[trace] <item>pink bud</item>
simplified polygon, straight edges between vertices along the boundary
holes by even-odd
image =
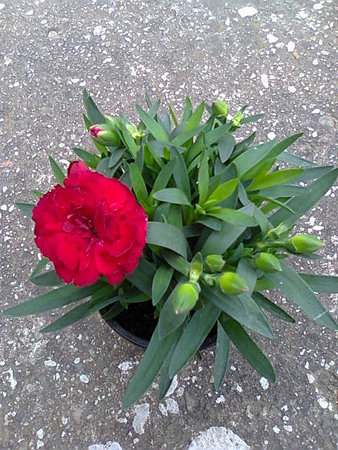
[[[103,129],[96,125],[94,125],[90,127],[90,133],[92,137],[96,138],[98,137],[98,133],[105,130],[103,130]]]

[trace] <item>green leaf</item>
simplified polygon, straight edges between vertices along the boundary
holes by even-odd
[[[178,121],[174,112],[171,106],[169,104],[169,109],[171,117],[176,128],[178,125]]]
[[[17,317],[40,313],[64,306],[89,296],[91,295],[102,286],[102,282],[98,282],[93,285],[86,287],[79,288],[72,285],[66,285],[21,303],[2,312],[3,315],[8,316],[13,316]]]
[[[96,155],[92,153],[90,153],[80,148],[75,148],[77,147],[73,148],[74,153],[81,159],[90,167],[95,169],[97,165],[100,160],[100,158]]]
[[[314,292],[321,293],[338,293],[338,277],[335,276],[317,275],[303,273],[299,273],[300,277],[307,283]]]
[[[184,160],[182,156],[175,147],[171,149],[172,156],[171,154],[172,159],[174,159],[176,155],[176,162],[173,173],[174,178],[177,188],[181,189],[186,195],[189,201],[191,200],[191,196],[190,181],[186,165]]]
[[[47,287],[58,286],[64,284],[64,283],[57,275],[54,269],[46,272],[33,276],[31,274],[30,281],[36,285],[43,286],[49,286]]]
[[[152,303],[154,306],[159,303],[169,286],[174,272],[173,268],[163,263],[157,270],[154,276],[152,283]]]
[[[167,250],[163,250],[162,255],[162,256],[169,265],[173,268],[187,277],[188,277],[190,268],[190,264],[183,258],[175,253],[173,253]]]
[[[208,196],[209,182],[209,173],[208,160],[205,151],[203,151],[201,155],[200,166],[198,173],[198,184],[199,200],[199,204],[202,205],[206,200]]]
[[[250,198],[251,200],[266,201],[267,203],[262,209],[263,213],[269,212],[270,210],[274,209],[279,206],[281,208],[285,210],[289,213],[293,215],[297,214],[296,213],[293,209],[292,210],[286,202],[286,198],[285,203],[281,201],[276,198],[272,198],[260,195],[251,195]],[[270,221],[270,216],[269,219]]]
[[[151,299],[152,291],[152,282],[155,271],[151,265],[150,267],[144,257],[141,257],[137,267],[133,272],[126,277],[128,281],[136,287],[142,292],[149,296]]]
[[[215,128],[207,133],[206,132],[205,141],[207,145],[208,146],[209,146],[219,141],[219,139],[227,133],[231,128],[231,123],[227,123],[227,124]]]
[[[249,123],[258,121],[264,117],[264,114],[256,114],[254,115],[248,116],[242,119],[241,121],[241,125],[247,124]]]
[[[333,169],[333,170],[319,178],[304,190],[304,193],[288,201],[287,206],[296,212],[297,215],[292,218],[292,215],[289,211],[281,209],[268,218],[274,227],[285,221],[290,220],[289,226],[291,226],[303,215],[315,205],[325,194],[335,182],[337,177],[338,169]]]
[[[217,327],[217,333],[216,350],[214,370],[214,386],[216,393],[221,388],[223,381],[228,365],[230,354],[230,340],[225,331],[218,320]]]
[[[130,172],[130,176],[133,190],[138,201],[141,205],[146,206],[148,203],[148,194],[146,186],[141,173],[139,169],[134,162],[129,166]]]
[[[222,222],[215,218],[206,216],[198,219],[196,222],[197,223],[201,224],[213,230],[220,231],[222,227]]]
[[[272,281],[281,292],[288,297],[302,309],[310,318],[319,324],[335,330],[337,329],[337,325],[335,321],[323,305],[316,296],[308,284],[292,269],[285,264],[281,262],[282,272],[270,273],[266,273],[265,276]]]
[[[192,317],[182,334],[175,349],[169,369],[169,376],[172,377],[195,355],[213,327],[221,311],[210,301],[206,301],[203,307],[195,311]]]
[[[63,183],[65,176],[62,170],[51,156],[49,156],[49,161],[54,175],[58,183],[62,186],[63,186]]]
[[[17,202],[19,203],[15,203],[15,206],[22,212],[24,216],[31,218],[32,218],[32,214],[33,210],[36,205],[27,203]]]
[[[159,222],[148,222],[147,239],[147,244],[157,245],[171,250],[177,253],[187,259],[187,242],[182,231],[176,227],[172,225]]]
[[[225,163],[230,157],[233,151],[235,144],[235,140],[231,134],[225,134],[225,135],[221,137],[218,141],[218,145],[220,160],[221,158],[222,163]]]
[[[256,132],[254,132],[245,139],[236,144],[236,145],[232,154],[232,157],[238,156],[241,153],[248,149],[255,139],[256,135]]]
[[[184,132],[187,132],[196,129],[200,124],[203,114],[205,106],[204,100],[196,109],[192,115],[191,116],[187,124],[184,129]]]
[[[185,107],[182,119],[182,123],[186,122],[190,117],[192,114],[193,109],[193,105],[189,97],[187,95],[186,98]]]
[[[265,189],[259,190],[259,194],[265,197],[273,198],[274,197],[292,197],[297,196],[303,194],[306,188],[305,187],[290,185],[284,185],[280,186],[275,186]]]
[[[40,331],[42,333],[53,332],[58,331],[77,322],[78,321],[86,319],[99,310],[115,302],[119,301],[119,296],[111,298],[103,299],[97,303],[91,300],[77,306],[49,325]]]
[[[223,222],[222,225],[222,229],[219,231],[215,231],[210,234],[204,244],[201,250],[203,255],[206,256],[209,254],[221,254],[225,252],[239,237],[244,231],[246,227],[242,226],[243,227],[233,225],[229,223]],[[253,205],[247,205],[239,211],[249,214],[249,215],[253,215],[254,210]]]
[[[231,296],[222,293],[219,289],[203,286],[202,291],[208,299],[214,303],[218,308],[232,317],[240,323],[253,331],[271,339],[275,338],[274,337],[271,327],[267,318],[251,297],[246,293],[236,296]]]
[[[40,261],[38,261],[38,262],[34,268],[30,276],[30,279],[33,278],[39,274],[46,266],[49,262],[49,259],[45,257],[42,257]]]
[[[190,203],[186,196],[184,192],[179,189],[175,188],[168,188],[160,190],[157,191],[153,194],[153,198],[160,201],[174,204],[183,205],[190,205]]]
[[[83,100],[85,108],[87,112],[88,117],[92,125],[101,123],[105,123],[105,119],[104,117],[89,94],[87,92],[85,88],[83,91]]]
[[[214,217],[238,227],[253,227],[257,226],[257,222],[254,217],[242,212],[238,210],[234,210],[229,208],[220,208],[216,207],[218,208],[209,209],[207,212],[208,215]]]
[[[123,400],[123,408],[126,408],[135,402],[144,394],[156,377],[173,346],[175,346],[181,332],[180,328],[166,338],[161,340],[159,339],[158,330],[158,325],[155,329],[145,353],[140,363],[137,368],[136,372],[130,382]]]
[[[267,379],[272,383],[276,382],[276,375],[273,367],[268,359],[239,323],[222,313],[219,320],[225,332],[243,356],[256,371]]]
[[[253,301],[254,300],[257,304],[257,305],[269,312],[276,317],[287,322],[294,323],[295,323],[295,320],[285,311],[266,297],[260,293],[256,292],[252,294]]]
[[[251,191],[268,188],[272,186],[279,185],[285,183],[294,179],[304,172],[304,169],[287,169],[285,170],[281,170],[270,173],[254,179],[254,180],[247,189],[249,192]]]
[[[249,289],[248,294],[251,295],[255,287],[257,279],[257,271],[253,263],[253,262],[246,258],[241,258],[239,261],[236,272],[245,279],[247,285]]]
[[[303,135],[300,133],[289,137],[285,139],[277,144],[275,140],[270,141],[266,143],[260,145],[254,148],[247,150],[236,158],[233,162],[237,168],[238,174],[240,178],[247,179],[251,177],[255,173],[255,169],[260,163],[269,159],[275,158],[294,142]]]
[[[297,183],[302,182],[306,182],[314,180],[328,173],[333,169],[334,169],[334,166],[321,166],[317,167],[310,167],[303,169],[303,173],[301,175],[296,178]]]
[[[155,192],[160,190],[166,188],[171,177],[176,163],[176,157],[171,160],[165,165],[163,167],[159,173],[154,183],[152,192]]]
[[[121,313],[124,309],[124,307],[118,302],[114,303],[113,304],[103,316],[103,319],[107,320],[111,320],[112,319]]]
[[[179,328],[185,321],[189,313],[189,311],[182,312],[181,314],[176,314],[173,303],[178,289],[181,283],[178,283],[167,299],[162,308],[160,314],[158,325],[158,331],[160,340],[165,339],[165,338]]]
[[[311,167],[316,165],[314,162],[310,161],[288,152],[285,151],[279,155],[277,159],[281,161],[296,165],[296,166]]]
[[[138,105],[136,105],[136,108],[139,115],[142,121],[146,127],[150,132],[156,140],[158,140],[162,142],[169,142],[169,139],[167,134],[165,130],[150,116]]]
[[[126,146],[133,158],[136,158],[139,150],[139,146],[136,144],[134,140],[131,136],[127,129],[123,123],[121,123],[121,131],[123,139],[124,142]]]
[[[238,185],[238,179],[236,178],[231,180],[230,180],[223,183],[215,189],[212,193],[208,198],[205,206],[212,206],[225,200],[231,196],[237,187]]]
[[[109,156],[108,168],[113,168],[120,160],[124,154],[126,150],[127,149],[123,148],[121,149],[115,149],[112,153],[110,157]]]

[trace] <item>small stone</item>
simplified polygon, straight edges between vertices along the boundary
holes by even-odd
[[[80,381],[86,384],[89,383],[89,378],[84,374],[83,373],[80,377]]]
[[[289,85],[288,90],[290,93],[295,93],[296,92],[296,88],[294,86],[290,86]]]
[[[287,49],[289,53],[290,52],[292,53],[295,49],[295,43],[293,41],[289,41],[287,45]]]
[[[277,434],[281,433],[280,432],[280,429],[276,424],[273,428],[273,431]]]
[[[293,427],[289,425],[284,425],[283,428],[288,432],[292,432],[293,431]]]
[[[271,140],[275,139],[276,138],[276,134],[273,132],[269,132],[268,135],[268,139]]]
[[[76,424],[80,424],[81,420],[82,412],[82,410],[78,408],[79,409],[75,409],[72,413],[72,416],[74,421]]]
[[[256,15],[258,12],[258,10],[251,6],[247,6],[238,10],[239,15],[243,18],[248,17],[250,17]]]
[[[261,387],[264,389],[262,390],[267,390],[269,388],[269,384],[268,380],[264,377],[261,377],[260,381]]]
[[[264,88],[268,88],[269,86],[269,80],[267,75],[265,74],[261,74],[261,82],[264,87]]]
[[[267,39],[270,44],[276,43],[278,40],[278,38],[270,33],[267,35]]]
[[[319,63],[318,59],[316,57],[313,61],[313,65],[317,66]]]
[[[220,395],[216,400],[216,402],[217,404],[222,403],[226,402],[225,401],[225,397],[222,395]]]
[[[44,432],[42,428],[40,429],[36,432],[38,438],[41,439],[43,438],[44,434]]]
[[[327,409],[329,404],[327,400],[322,397],[318,397],[318,402],[322,409]]]
[[[0,11],[5,8],[5,4],[1,3],[0,4]]]

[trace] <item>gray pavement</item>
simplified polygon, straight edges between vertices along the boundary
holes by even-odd
[[[32,200],[31,189],[49,190],[53,182],[47,158],[49,153],[64,166],[73,158],[71,147],[93,148],[81,122],[81,91],[85,85],[106,113],[124,113],[135,119],[134,102],[142,102],[145,89],[154,98],[160,97],[181,113],[185,95],[189,92],[194,102],[219,98],[227,100],[232,111],[249,102],[251,112],[267,112],[258,132],[258,139],[282,137],[297,131],[305,132],[295,151],[322,164],[336,163],[335,39],[334,30],[335,6],[333,0],[238,1],[206,0],[146,1],[64,0],[52,1],[0,0],[0,175],[1,309],[42,292],[26,280],[37,258],[30,221],[21,216],[14,206],[16,200]],[[213,350],[203,352],[203,361],[196,361],[180,373],[167,397],[159,404],[156,388],[147,393],[135,407],[122,411],[121,404],[124,389],[143,353],[113,333],[97,315],[56,335],[41,335],[38,330],[51,320],[51,316],[13,320],[1,318],[0,347],[0,449],[32,449],[82,450],[173,449],[335,449],[337,440],[335,432],[338,415],[335,404],[336,372],[333,333],[314,324],[288,302],[286,309],[297,316],[297,326],[274,322],[276,341],[260,342],[278,371],[278,382],[273,386],[257,376],[234,349],[228,374],[220,393],[214,393],[212,383]],[[303,270],[334,274],[337,267],[336,191],[332,188],[321,203],[303,219],[300,229],[313,232],[324,240],[326,256],[318,262],[298,262]],[[337,317],[335,296],[322,296],[323,301]]]

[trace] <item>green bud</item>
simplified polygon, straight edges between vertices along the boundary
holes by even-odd
[[[237,295],[241,293],[245,292],[249,290],[246,282],[241,276],[236,273],[230,272],[225,272],[217,278],[217,282],[218,286],[223,293],[230,295]]]
[[[203,271],[203,259],[202,254],[199,252],[194,255],[194,256],[190,264],[189,277],[190,281],[193,282],[197,282],[199,279]]]
[[[240,111],[233,117],[232,122],[233,127],[238,128],[241,126],[241,122],[243,118],[243,113],[244,112]]]
[[[114,146],[118,147],[120,144],[120,139],[118,135],[114,130],[110,129],[108,125],[104,124],[99,124],[90,127],[90,133],[93,138],[99,143],[106,146]]]
[[[225,263],[225,261],[221,255],[208,255],[205,260],[206,265],[210,272],[221,272],[224,267]]]
[[[212,108],[213,114],[217,117],[221,117],[226,118],[228,114],[228,106],[225,102],[218,100],[212,103]]]
[[[199,296],[199,286],[193,283],[186,282],[180,285],[177,289],[173,297],[172,302],[173,307],[176,315],[181,314],[185,312],[189,312],[196,304]]]
[[[279,260],[273,255],[269,253],[261,253],[256,257],[255,262],[257,268],[264,272],[270,273],[283,270],[281,268],[281,266]]]
[[[291,251],[297,253],[310,253],[314,252],[323,246],[323,243],[316,237],[309,234],[304,233],[302,234],[297,234],[289,239],[286,244],[286,248]]]
[[[131,135],[133,139],[137,140],[139,139],[147,133],[143,130],[138,130],[138,128],[132,123],[126,123],[125,125],[127,129]]]

